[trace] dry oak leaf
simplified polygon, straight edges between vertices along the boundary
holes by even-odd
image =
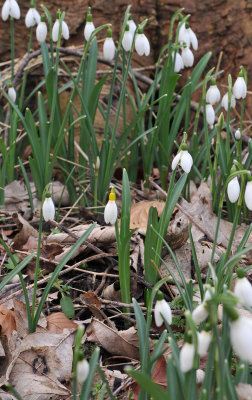
[[[104,244],[108,244],[112,243],[116,241],[115,228],[111,226],[96,226],[90,234],[87,241],[98,246]],[[55,242],[56,243],[75,243],[76,239],[75,239],[64,233],[59,233],[55,234],[50,234],[47,238],[47,243]],[[82,236],[90,227],[90,223],[85,225],[79,225],[69,230],[73,233],[78,237]]]
[[[25,304],[21,301],[15,297],[14,302],[14,313],[16,325],[16,330],[20,338],[21,337],[22,338],[28,335],[29,330],[28,329],[28,324],[27,313]],[[47,326],[47,322],[45,317],[42,312],[41,314],[38,323],[37,331],[43,331],[45,330]]]
[[[17,226],[20,230],[20,232],[14,237],[14,241],[13,248],[18,249],[20,249],[22,245],[24,245],[30,237],[31,236],[32,236],[37,239],[38,235],[38,231],[31,226],[28,221],[27,221],[20,215],[16,213],[15,212],[12,216],[13,220]]]
[[[54,312],[46,317],[47,323],[47,330],[52,333],[62,334],[60,333],[62,333],[64,329],[66,329],[71,332],[73,332],[77,329],[78,325],[66,317],[64,313],[62,312]]]
[[[10,338],[12,333],[16,328],[15,315],[13,311],[5,307],[0,305],[0,321],[1,333],[2,335],[6,335],[8,339]]]
[[[134,204],[131,208],[130,217],[130,229],[134,229],[136,228],[143,229],[147,229],[148,222],[148,218],[150,207],[156,207],[158,215],[158,217],[160,217],[164,208],[165,202],[163,201],[156,201],[158,200],[150,201],[145,200]]]
[[[122,331],[118,331],[109,327],[100,321],[95,318],[88,327],[86,331],[88,341],[95,342],[99,343],[105,350],[112,354],[124,356],[134,359],[139,359],[139,346],[137,333],[136,328],[132,327],[127,330]]]

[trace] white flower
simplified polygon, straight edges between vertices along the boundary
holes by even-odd
[[[205,302],[212,299],[212,298],[214,291],[214,287],[208,288],[210,287],[207,287],[205,292],[203,302]]]
[[[192,44],[193,49],[196,51],[198,48],[198,42],[197,37],[193,30],[190,27],[186,29],[188,31],[190,40],[190,44]]]
[[[78,362],[77,365],[76,371],[77,381],[81,384],[87,379],[89,372],[89,364],[87,360],[86,359],[82,359],[84,360]]]
[[[213,105],[218,102],[220,101],[220,92],[216,84],[212,85],[212,83],[207,91],[206,96],[206,102],[211,104]]]
[[[240,187],[239,182],[237,176],[234,178],[228,183],[227,190],[228,197],[231,203],[235,203],[238,199],[240,194]]]
[[[43,217],[46,222],[52,220],[54,220],[55,212],[55,207],[51,197],[50,194],[47,194],[43,204],[42,210],[43,214]]]
[[[190,47],[185,47],[187,48],[182,48],[182,56],[183,62],[185,67],[191,67],[193,65],[194,61],[194,56],[192,52],[189,48]]]
[[[60,15],[56,20],[53,26],[52,33],[52,38],[54,42],[57,42],[58,40],[60,24],[59,18],[60,18]],[[64,20],[62,22],[62,35],[65,40],[68,40],[69,38],[69,30],[68,26]]]
[[[191,42],[190,38],[189,29],[188,30],[185,26],[184,29],[182,29],[180,28],[178,37],[178,41],[182,44],[185,43],[187,47],[190,47]]]
[[[176,54],[176,56],[174,51],[172,54],[173,61],[175,56],[174,68],[174,72],[176,73],[180,72],[180,70],[184,68],[184,65],[183,60],[181,56],[177,50]]]
[[[190,154],[187,150],[181,150],[174,158],[172,162],[172,170],[173,170],[178,166],[176,165],[181,165],[182,169],[187,173],[189,173],[193,164],[193,160],[191,155]]]
[[[132,45],[133,37],[129,29],[129,25],[126,25],[126,27],[123,37],[122,41],[122,45],[125,51],[130,51]]]
[[[112,38],[112,33],[111,29],[108,29],[107,32],[107,36],[104,42],[103,47],[103,55],[104,59],[108,61],[112,61],[114,57],[115,53],[115,46],[114,42]]]
[[[3,21],[6,21],[9,17],[10,16],[14,18],[15,19],[19,19],[20,17],[20,9],[18,4],[16,0],[6,0],[3,5],[2,10],[2,17]]]
[[[238,279],[235,286],[234,293],[236,297],[238,297],[241,303],[249,307],[252,307],[252,286],[247,278],[245,276],[243,277]]]
[[[236,80],[234,85],[233,88],[233,94],[236,99],[245,98],[247,93],[247,87],[244,78],[241,76],[239,76]]]
[[[150,46],[149,42],[142,29],[139,29],[139,31],[136,35],[135,46],[135,48],[137,52],[141,57],[143,55],[148,56],[150,53]]]
[[[15,89],[11,86],[12,87],[9,87],[8,91],[8,95],[14,103],[16,99],[16,93]]]
[[[86,40],[87,41],[88,41],[92,33],[95,29],[95,27],[92,21],[92,15],[88,13],[87,15],[86,24],[84,30],[84,36]]]
[[[29,28],[34,27],[34,26],[39,24],[40,20],[40,15],[38,11],[37,11],[35,7],[31,7],[28,11],[25,17],[25,24],[27,28]]]
[[[248,181],[246,185],[245,194],[244,196],[245,202],[246,205],[249,210],[252,211],[252,181]]]
[[[155,305],[154,312],[155,323],[157,327],[158,327],[162,326],[163,322],[163,318],[166,320],[169,325],[172,323],[172,314],[171,309],[168,303],[163,299],[159,300],[157,300]],[[162,317],[161,314],[164,316]]]
[[[201,332],[197,332],[198,344],[197,351],[200,356],[203,356],[207,354],[210,343],[211,343],[212,335],[211,331],[207,331],[203,330]]]
[[[251,344],[252,332],[252,319],[241,315],[237,320],[231,322],[230,329],[230,338],[232,346],[234,351],[241,359],[246,360],[250,363],[252,363],[252,348]]]
[[[115,194],[111,192],[109,195],[109,200],[105,207],[104,212],[104,219],[106,224],[110,223],[111,225],[115,224],[117,217],[117,206],[115,200]]]
[[[185,342],[180,352],[180,365],[181,371],[185,373],[189,371],[193,368],[193,364],[195,352],[195,348],[193,344],[191,343]]]
[[[129,30],[131,33],[133,38],[136,29],[136,25],[132,18],[132,16],[130,13],[127,23],[129,26]]]
[[[201,384],[203,381],[205,377],[205,372],[201,369],[197,369],[196,372],[196,382],[197,384]]]
[[[228,93],[227,93],[223,96],[221,104],[227,112],[228,108]],[[235,98],[232,93],[231,98],[231,103],[230,108],[235,108],[236,104],[236,102]]]
[[[215,120],[215,112],[212,105],[210,104],[206,104],[206,118],[207,122],[209,125],[213,125]]]
[[[47,34],[47,26],[45,22],[45,15],[42,15],[41,18],[41,20],[38,25],[36,29],[36,37],[39,43],[45,42]]]
[[[199,305],[193,310],[192,314],[192,318],[195,323],[198,324],[200,323],[206,319],[209,313],[207,309],[206,303],[203,302],[203,303]]]
[[[240,129],[237,129],[235,133],[235,138],[236,140],[240,140],[241,138],[241,134]]]

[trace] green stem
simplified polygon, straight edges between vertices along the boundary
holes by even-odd
[[[12,82],[14,78],[14,74],[15,58],[15,33],[14,22],[14,18],[12,17],[10,17],[10,21],[11,39],[11,78]]]
[[[24,98],[24,94],[26,85],[28,71],[26,69],[24,72],[22,85],[20,93],[19,102],[19,108],[22,109],[23,102]],[[27,54],[30,54],[32,41],[33,35],[34,27],[31,27],[30,34],[29,42],[28,43]]]
[[[42,236],[42,224],[43,222],[42,217],[43,219],[42,213],[42,209],[41,207],[40,213],[39,232],[38,243],[37,247],[36,264],[35,268],[34,285],[33,291],[32,306],[31,314],[32,322],[32,327],[31,331],[28,332],[31,333],[35,332],[36,328],[35,319],[35,310],[37,291],[37,285],[39,274],[40,269],[39,266],[40,256],[40,252]]]

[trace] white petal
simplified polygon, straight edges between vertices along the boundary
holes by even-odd
[[[56,19],[56,20],[53,26],[52,33],[52,39],[55,43],[56,42],[58,41],[59,31],[59,19]]]
[[[198,343],[197,351],[200,356],[203,356],[207,354],[209,346],[211,342],[212,336],[211,332],[209,332],[202,330],[204,331],[198,332],[197,331]]]
[[[139,55],[141,56],[145,54],[145,45],[144,34],[142,33],[138,34],[136,34],[135,47],[136,50]]]
[[[195,348],[193,344],[185,342],[180,352],[180,365],[181,371],[185,373],[189,371],[193,368],[193,364],[195,352]]]
[[[114,42],[112,38],[106,38],[103,45],[103,56],[105,60],[112,61],[115,55],[115,46]]]
[[[241,303],[247,305],[248,307],[252,307],[252,286],[246,277],[244,277],[237,280],[234,291],[235,296],[237,296],[240,300]]]
[[[237,177],[234,177],[228,184],[227,191],[228,197],[231,203],[235,203],[238,199],[240,194],[240,187],[239,182]]]
[[[201,369],[197,369],[196,372],[196,383],[198,384],[202,384],[205,377],[205,372]]]
[[[10,14],[13,18],[18,19],[20,18],[20,9],[18,4],[16,0],[10,0]]]
[[[180,160],[181,154],[181,150],[174,158],[172,162],[172,170],[174,170],[177,166]]]
[[[93,22],[87,22],[84,29],[84,36],[86,40],[87,41],[88,41],[92,33],[95,29]]]
[[[125,51],[130,51],[133,39],[133,37],[130,31],[125,31],[122,42],[122,45]]]
[[[127,23],[129,26],[129,30],[132,35],[133,38],[134,34],[134,33],[136,29],[136,25],[134,21],[132,20],[128,20]]]
[[[184,64],[185,67],[191,67],[193,65],[194,61],[194,57],[192,51],[188,48],[190,47],[185,47],[187,48],[182,48],[182,57]]]
[[[228,93],[227,93],[223,96],[221,105],[222,105],[227,112],[228,109]],[[232,95],[231,98],[231,104],[230,108],[235,108],[236,104],[236,101],[234,95]]]
[[[235,138],[236,140],[240,140],[241,138],[241,133],[240,129],[237,129],[235,133]]]
[[[244,99],[246,97],[247,89],[245,81],[243,77],[238,77],[235,82],[235,83],[233,87],[233,93],[235,98],[238,99],[242,98]]]
[[[189,30],[189,33],[190,41],[194,50],[197,50],[198,48],[198,41],[196,35],[192,29],[191,28],[187,29]]]
[[[36,37],[37,39],[40,43],[45,41],[46,40],[47,32],[47,26],[45,22],[40,22],[37,27],[36,30]]]
[[[34,8],[30,8],[27,13],[25,17],[25,24],[27,28],[29,28],[35,26],[36,22],[36,21],[34,17]]]
[[[67,23],[64,21],[62,21],[62,35],[65,40],[68,40],[69,38],[69,29]]]
[[[55,207],[51,197],[46,197],[44,201],[42,209],[43,215],[44,220],[46,221],[53,220],[55,215]]]
[[[189,31],[188,29],[181,30],[180,28],[178,39],[179,42],[183,42],[187,44],[185,45],[188,47],[190,47],[190,43],[191,43]]]
[[[150,53],[150,45],[149,41],[145,35],[143,33],[144,47],[144,52],[145,56],[148,56]]]
[[[252,211],[252,181],[248,181],[246,185],[245,193],[244,197],[247,208],[251,211]]]
[[[184,68],[184,65],[183,60],[180,54],[177,51],[175,58],[174,68],[174,72],[176,73],[180,72],[180,70]],[[173,56],[174,58],[174,54],[173,52]]]
[[[252,319],[244,316],[240,316],[237,320],[232,322],[230,328],[230,338],[234,352],[238,355],[241,359],[246,360],[250,363],[252,363],[252,348],[251,344],[252,332]]]
[[[34,18],[36,22],[37,25],[40,21],[40,16],[39,12],[35,9],[34,8],[33,15],[34,13]]]
[[[3,21],[6,21],[8,18],[10,14],[10,1],[8,0],[6,0],[3,5],[1,14],[2,16]]]
[[[104,214],[104,219],[106,224],[110,223],[111,225],[115,224],[117,217],[117,207],[115,201],[112,201],[110,199],[105,207]]]
[[[217,86],[215,85],[211,85],[207,91],[206,96],[206,102],[211,104],[214,105],[216,103],[220,101],[220,92]]]
[[[215,120],[215,113],[212,105],[211,104],[207,104],[206,107],[206,118],[207,122],[209,125],[213,125]]]
[[[16,92],[14,88],[12,87],[11,86],[8,90],[8,94],[12,101],[15,102],[16,98]]]
[[[183,151],[181,156],[181,160],[180,163],[183,170],[187,173],[189,173],[193,164],[193,160],[192,157],[188,151]]]
[[[204,321],[207,317],[209,313],[207,309],[206,305],[204,302],[198,306],[193,310],[192,314],[192,318],[195,323],[198,324]]]
[[[84,360],[78,362],[77,364],[76,373],[77,377],[77,381],[82,384],[87,378],[89,374],[89,364],[87,360],[86,359],[82,359]]]
[[[157,300],[154,310],[154,314],[155,322],[156,326],[158,327],[162,326],[163,322],[163,319],[161,315],[162,314],[165,320],[170,324],[172,323],[172,313],[169,304],[163,299],[161,300]]]

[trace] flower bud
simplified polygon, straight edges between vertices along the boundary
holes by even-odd
[[[52,220],[54,220],[55,214],[55,207],[50,194],[48,193],[47,193],[44,201],[42,209],[43,215],[43,217],[46,222]]]
[[[78,362],[77,364],[76,371],[77,380],[81,385],[87,379],[89,372],[89,364],[87,360],[86,359],[82,359],[84,360]]]

